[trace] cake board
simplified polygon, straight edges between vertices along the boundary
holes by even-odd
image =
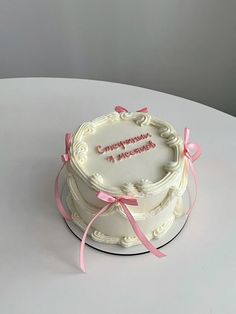
[[[86,244],[91,247],[99,251],[110,254],[124,256],[128,256],[144,254],[149,252],[142,244],[133,246],[128,248],[124,248],[118,244],[106,244],[95,241],[88,236],[86,239]],[[180,217],[176,218],[171,227],[161,238],[151,240],[151,243],[158,249],[166,245],[176,238],[180,233],[183,229],[186,224],[189,216],[184,214]],[[72,233],[80,240],[82,239],[84,233],[73,221],[69,221],[65,220],[66,224]],[[69,207],[66,201],[67,195],[68,197],[69,189],[65,182],[62,188],[61,197],[65,210],[69,213],[74,209]],[[187,188],[185,195],[187,195],[187,200],[184,196],[184,205],[187,209],[188,199],[190,196]]]

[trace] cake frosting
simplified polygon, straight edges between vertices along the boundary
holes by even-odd
[[[169,123],[161,121],[147,112],[119,112],[115,111],[97,118],[92,121],[83,123],[73,135],[71,139],[69,151],[70,159],[66,164],[66,174],[69,191],[66,202],[71,210],[71,217],[81,230],[85,230],[89,223],[106,204],[96,194],[101,191],[117,198],[125,196],[137,199],[138,206],[127,205],[133,217],[148,240],[161,237],[170,229],[175,220],[183,214],[183,203],[182,198],[185,191],[188,179],[189,165],[184,155],[184,147],[183,140]],[[96,219],[89,230],[90,237],[95,241],[110,244],[118,244],[124,247],[128,247],[140,244],[140,241],[133,229],[121,204],[115,202]]]

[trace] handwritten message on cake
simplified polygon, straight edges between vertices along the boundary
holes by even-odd
[[[116,150],[121,149],[126,150],[127,146],[142,141],[147,140],[145,144],[136,148],[114,155],[110,155],[106,157],[105,156],[106,160],[113,163],[119,161],[129,158],[141,153],[146,152],[150,150],[155,148],[157,145],[150,139],[152,135],[148,133],[144,134],[141,134],[141,135],[126,139],[104,147],[100,146],[102,145],[97,145],[96,148],[97,153],[102,154],[104,154],[112,152]]]

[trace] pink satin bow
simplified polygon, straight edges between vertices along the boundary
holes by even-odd
[[[131,197],[126,196],[118,197],[114,197],[102,191],[101,191],[97,193],[97,197],[108,204],[103,207],[93,218],[87,226],[82,238],[80,250],[80,266],[82,271],[84,272],[86,271],[85,267],[84,258],[84,250],[86,238],[88,232],[90,227],[95,220],[103,213],[110,208],[113,204],[117,204],[121,205],[134,231],[137,236],[141,242],[151,253],[160,258],[166,256],[166,255],[155,248],[142,232],[140,228],[136,222],[130,211],[126,205],[137,206],[138,206],[138,204],[137,200]]]
[[[125,108],[121,106],[116,106],[115,109],[115,111],[119,113],[123,112],[127,112],[129,111]],[[136,111],[138,112],[142,112],[147,113],[148,112],[148,108],[147,107],[143,107],[145,108],[142,108]]]
[[[65,154],[61,155],[61,158],[63,162],[63,164],[56,178],[54,186],[54,192],[56,204],[59,211],[64,218],[64,219],[68,220],[72,220],[71,215],[68,214],[64,208],[63,204],[62,203],[61,196],[59,190],[59,177],[62,170],[65,165],[70,159],[69,150],[70,150],[71,140],[71,135],[70,133],[66,133],[65,138]]]
[[[195,196],[194,200],[191,205],[187,212],[187,214],[188,216],[191,212],[196,202],[197,195],[198,189],[198,184],[197,175],[195,169],[193,165],[193,162],[199,158],[201,154],[201,149],[199,145],[195,143],[189,143],[189,138],[190,130],[187,128],[185,128],[184,131],[184,154],[187,159],[188,159],[189,163],[190,170],[192,174],[194,179],[195,191]]]

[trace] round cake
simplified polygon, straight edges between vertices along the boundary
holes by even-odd
[[[140,244],[140,240],[131,224],[123,205],[122,199],[126,202],[126,206],[142,232],[148,240],[159,238],[169,230],[176,219],[183,214],[183,206],[182,197],[187,185],[189,165],[184,154],[184,147],[182,138],[178,136],[171,125],[156,118],[147,112],[129,112],[118,110],[90,121],[83,123],[72,136],[68,150],[70,158],[66,164],[66,173],[69,192],[66,200],[71,210],[71,219],[84,231],[90,222],[94,220],[88,233],[94,241],[110,244],[118,244],[124,247],[128,247]],[[107,202],[101,197],[101,193],[114,201]],[[95,219],[100,210],[106,207],[106,209]],[[130,201],[136,199],[136,203]]]

